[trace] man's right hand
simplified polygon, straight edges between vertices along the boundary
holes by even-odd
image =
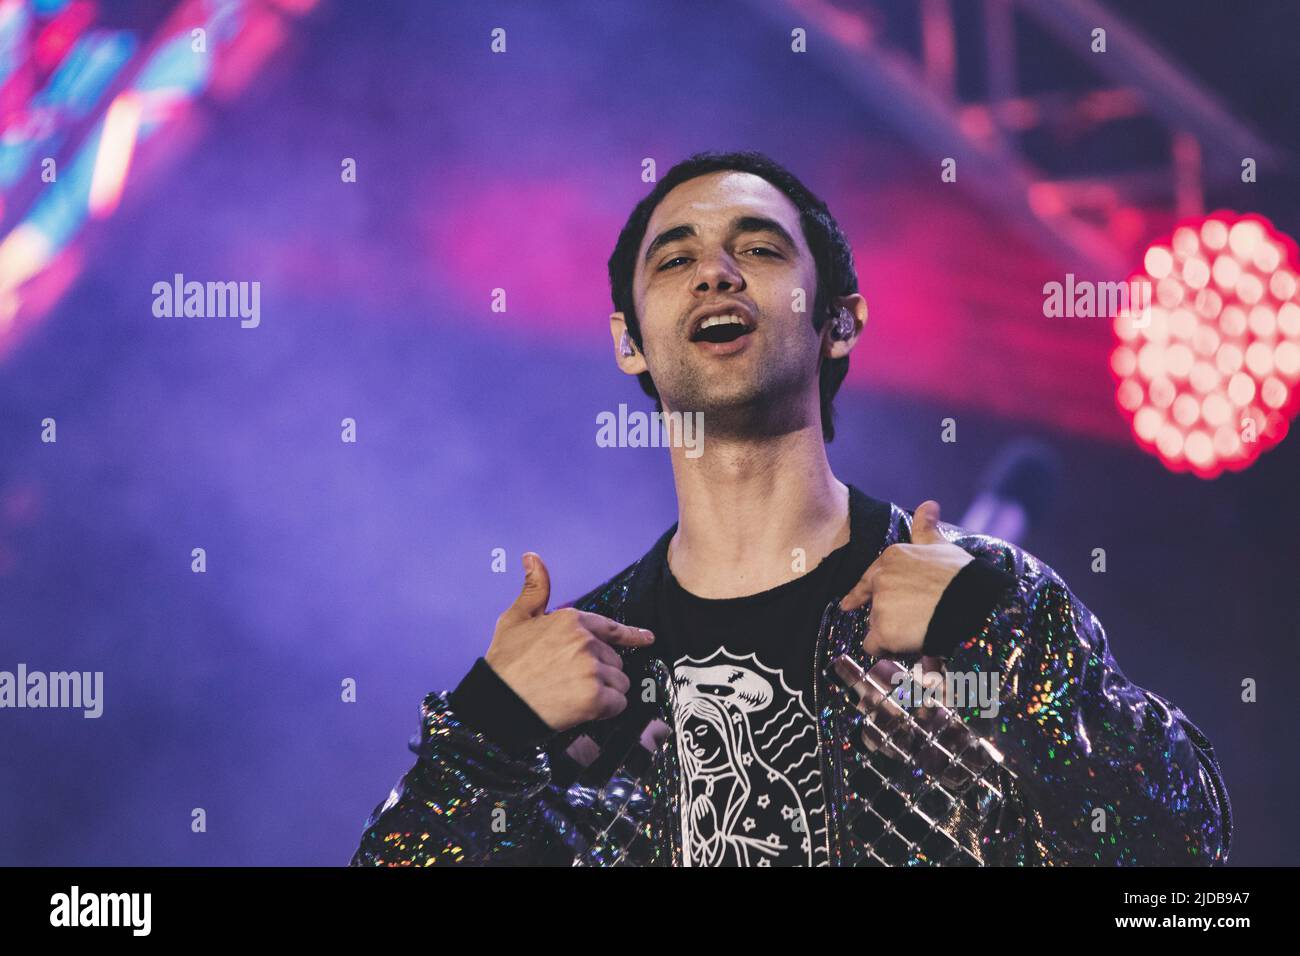
[[[529,551],[523,557],[526,577],[521,595],[499,617],[485,660],[497,675],[557,733],[589,720],[615,717],[626,708],[630,681],[623,671],[621,658],[612,646],[641,647],[654,642],[651,631],[624,625],[595,613],[565,608],[547,614],[550,591],[549,573],[539,556]]]

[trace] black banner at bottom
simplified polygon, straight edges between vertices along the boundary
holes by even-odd
[[[601,946],[603,924],[624,939],[630,929],[647,939],[668,920],[692,920],[702,892],[723,890],[717,900],[732,911],[723,917],[735,930],[757,930],[775,916],[792,929],[805,914],[810,943],[826,929],[839,930],[851,946],[853,926],[873,927],[863,946],[897,930],[933,946],[937,934],[966,947],[996,933],[1067,932],[1072,939],[1151,932],[1196,933],[1227,941],[1233,933],[1265,927],[1282,929],[1294,871],[1283,868],[1027,870],[997,869],[791,872],[748,877],[648,871],[605,874],[435,867],[424,871],[287,868],[0,868],[0,913],[6,933],[76,935],[79,942],[156,939],[213,943],[283,938],[336,944],[354,938],[373,944],[444,941],[447,931],[488,931],[494,942],[513,937],[537,943],[537,935]]]

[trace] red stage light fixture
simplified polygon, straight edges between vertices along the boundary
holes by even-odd
[[[1131,423],[1137,442],[1175,472],[1189,471],[1204,479],[1245,468],[1284,438],[1300,406],[1300,262],[1295,242],[1260,215],[1218,211],[1205,218],[1184,222],[1145,251],[1143,268],[1129,277],[1129,289],[1143,283],[1152,294],[1149,303],[1131,304],[1113,317],[1118,341],[1109,361],[1117,382],[1116,401]]]

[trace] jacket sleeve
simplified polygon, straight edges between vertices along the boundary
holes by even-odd
[[[544,820],[548,810],[543,796],[550,781],[548,758],[539,745],[550,730],[492,671],[481,658],[455,691],[428,694],[421,706],[421,734],[409,743],[417,761],[368,819],[358,848],[349,863],[353,866],[423,866],[457,864],[484,865],[528,865],[548,862],[549,839]]]
[[[992,741],[1007,758],[1032,831],[1050,859],[1085,865],[1185,865],[1223,863],[1227,858],[1231,832],[1230,805],[1211,744],[1180,709],[1167,700],[1128,681],[1114,659],[1102,624],[1075,596],[1052,569],[1024,551],[998,539],[976,535],[955,542],[1007,573],[1008,585],[980,626],[952,649],[946,667],[959,672],[992,671],[999,673],[998,713],[992,720]],[[964,718],[973,719],[973,708],[958,708]]]

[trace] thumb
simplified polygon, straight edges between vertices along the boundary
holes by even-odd
[[[931,500],[926,500],[917,507],[914,513],[911,530],[911,543],[920,544],[942,543],[946,540],[938,530],[940,507],[937,501]]]
[[[545,613],[550,597],[550,585],[549,574],[540,557],[532,552],[527,552],[522,556],[525,570],[525,580],[520,594],[508,610],[509,613],[521,618],[532,618]]]

